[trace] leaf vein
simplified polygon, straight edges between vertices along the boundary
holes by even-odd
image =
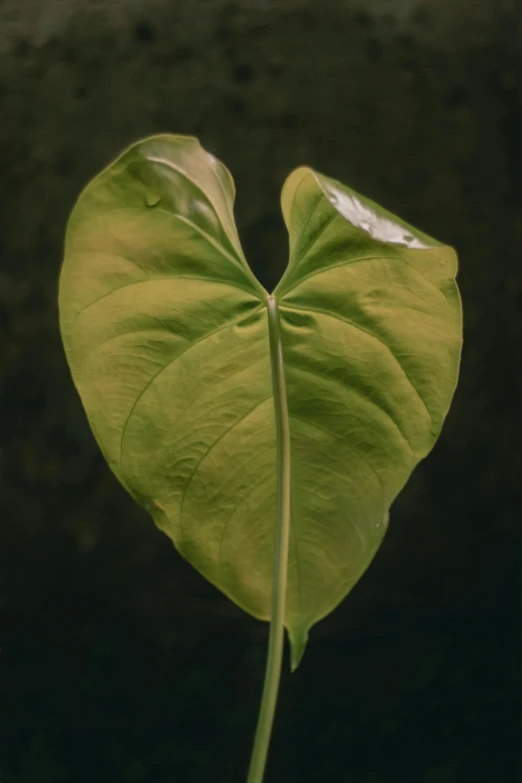
[[[265,357],[260,357],[250,364],[237,368],[232,372],[220,379],[218,383],[214,387],[230,380],[232,377],[252,368],[257,364],[265,361]],[[174,430],[179,422],[185,415],[190,408],[208,391],[208,387],[205,387],[201,392],[191,399],[189,403],[170,426],[170,429]],[[170,450],[185,437],[185,433],[167,446]],[[156,447],[159,448],[160,444]]]
[[[228,281],[221,281],[214,278],[206,277],[199,275],[170,275],[166,276],[154,277],[132,282],[118,286],[105,293],[82,308],[77,312],[70,329],[74,328],[77,317],[90,307],[95,305],[100,301],[123,289],[147,283],[158,281],[165,281],[181,279],[191,279],[214,283],[242,290],[252,295],[252,291],[250,289]]]
[[[276,449],[276,445],[275,441],[261,451],[254,454],[227,478],[226,482],[221,486],[219,491],[222,492],[227,485],[237,476],[245,466],[254,460],[259,458],[259,456],[270,450]],[[222,567],[222,559],[224,538],[230,522],[234,515],[240,503],[247,499],[251,493],[250,490],[246,495],[238,501],[232,510],[223,527],[222,534],[220,539],[219,554],[219,561],[218,566],[221,571]],[[275,469],[272,467],[271,474],[275,473]],[[270,474],[268,472],[265,478],[267,478]],[[257,487],[261,482],[258,482]]]
[[[376,478],[380,486],[383,506],[385,508],[385,490],[382,478],[365,455],[357,450],[348,440],[325,428],[313,421],[311,421],[299,415],[292,413],[289,417],[312,427],[332,437],[347,446],[357,457],[362,459],[367,465]]]
[[[298,281],[296,285],[290,288],[286,293],[293,293],[298,290],[300,286],[310,279],[327,273],[334,269],[340,268],[364,261],[378,260],[396,262],[404,264],[408,266],[431,287],[434,288],[437,293],[443,297],[445,305],[450,306],[446,296],[435,283],[420,272],[412,263],[402,256],[396,255],[387,255],[383,253],[373,256],[362,256],[351,259],[345,259],[318,270],[314,270],[303,277]]]
[[[183,511],[185,502],[189,488],[196,475],[199,468],[203,461],[221,441],[221,440],[241,423],[245,420],[258,408],[269,399],[273,397],[273,393],[271,393],[259,401],[258,401],[254,407],[250,409],[222,433],[210,446],[207,450],[200,458],[196,464],[189,477],[184,490],[180,506],[180,517],[179,530],[181,535],[183,528]]]
[[[235,325],[245,319],[244,315],[239,318],[224,324],[196,340],[192,341],[186,348],[174,357],[169,360],[158,372],[154,374],[140,393],[134,403],[129,413],[123,426],[120,444],[120,456],[119,460],[121,465],[124,438],[128,425],[136,407],[147,391],[160,375],[177,361],[186,353],[201,342],[214,336],[221,331]],[[259,310],[262,304],[256,309]]]
[[[304,250],[300,250],[299,256],[297,258],[297,263],[302,262],[309,253],[312,248],[330,225],[336,218],[341,216],[334,209],[333,211],[316,231],[314,235],[311,237]],[[321,202],[320,198],[318,202],[314,207],[309,218],[306,223],[307,226],[313,215]]]
[[[427,413],[431,423],[433,423],[432,416],[425,402],[398,358],[389,345],[385,342],[376,334],[368,329],[345,317],[317,307],[313,307],[297,306],[293,304],[291,306],[286,305],[291,309],[321,314],[331,318],[341,323],[344,323],[362,332],[367,334],[374,339],[387,350],[393,358]]]
[[[377,403],[375,400],[363,395],[354,387],[350,387],[353,392],[362,396],[364,400],[369,402],[386,415],[386,416],[392,423],[407,446],[409,451],[413,452],[409,440],[396,421],[387,410]],[[300,367],[293,363],[286,361],[286,365],[296,371],[310,374],[320,379],[326,384],[331,382],[345,389],[345,384],[340,380],[331,376],[326,376],[312,369]]]

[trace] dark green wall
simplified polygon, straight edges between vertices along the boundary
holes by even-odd
[[[93,440],[67,370],[57,327],[56,291],[66,220],[76,196],[89,178],[135,138],[158,131],[194,134],[230,167],[238,185],[237,218],[246,254],[264,284],[273,286],[286,264],[286,238],[279,207],[279,187],[292,168],[305,162],[351,186],[458,250],[465,319],[465,345],[460,386],[440,441],[395,504],[387,537],[372,567],[340,609],[314,629],[304,662],[296,674],[284,678],[267,783],[322,781],[345,783],[514,783],[522,778],[521,740],[522,392],[522,13],[518,2],[491,0],[355,4],[346,0],[202,1],[103,4],[76,2],[61,19],[59,5],[26,2],[0,13],[0,437],[0,776],[2,783],[204,783],[236,783],[244,779],[262,681],[267,628],[244,615],[189,568],[110,475]]]

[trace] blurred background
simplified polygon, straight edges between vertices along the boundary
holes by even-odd
[[[193,133],[232,170],[238,189],[236,215],[246,255],[263,284],[273,288],[286,264],[287,240],[279,206],[280,187],[292,168],[305,163],[346,183],[458,251],[465,318],[465,345],[459,387],[441,438],[394,505],[388,534],[372,566],[342,605],[312,631],[308,650],[298,672],[290,676],[286,661],[266,783],[324,781],[355,783],[515,783],[522,780],[522,121],[522,8],[519,0],[163,0],[1,0],[0,11],[0,775],[1,783],[239,783],[245,779],[264,673],[268,626],[249,618],[194,572],[110,474],[91,434],[65,362],[57,322],[57,286],[67,217],[82,186],[134,139],[155,132]]]

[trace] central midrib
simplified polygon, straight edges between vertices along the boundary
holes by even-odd
[[[248,778],[248,783],[258,783],[263,777],[273,723],[282,667],[289,544],[290,520],[290,437],[288,408],[285,382],[279,310],[275,296],[270,294],[267,298],[268,325],[276,426],[277,460],[277,491],[275,533],[274,560],[272,588],[271,617],[266,671],[262,698]]]

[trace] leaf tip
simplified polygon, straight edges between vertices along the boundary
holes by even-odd
[[[290,664],[291,672],[294,673],[298,667],[303,657],[308,641],[308,630],[303,628],[296,631],[294,630],[288,630],[290,647]]]

